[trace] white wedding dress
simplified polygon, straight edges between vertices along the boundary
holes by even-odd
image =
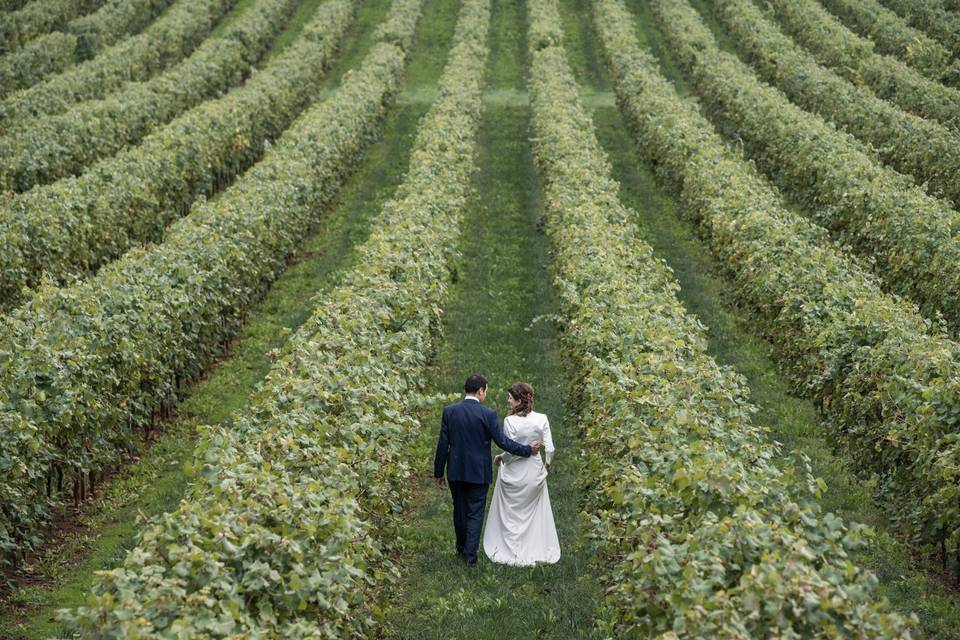
[[[560,547],[550,503],[547,485],[547,472],[539,454],[526,458],[503,452],[483,537],[484,552],[492,562],[518,566],[530,566],[540,563],[556,563],[560,557]],[[542,441],[548,465],[552,459],[554,448],[548,419],[545,414],[532,412],[526,416],[510,415],[504,419],[504,433],[510,438],[522,444],[530,444],[537,440]]]

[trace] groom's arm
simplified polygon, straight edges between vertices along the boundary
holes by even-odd
[[[435,456],[434,471],[434,477],[438,479],[442,479],[444,475],[444,470],[449,450],[449,429],[446,409],[444,409],[442,415],[440,432]]]
[[[498,419],[495,411],[490,411],[485,422],[485,427],[488,435],[500,448],[509,453],[522,457],[530,457],[532,454],[532,448],[528,445],[523,445],[507,437],[500,428]]]

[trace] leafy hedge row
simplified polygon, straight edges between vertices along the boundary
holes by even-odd
[[[235,332],[244,314],[285,266],[286,259],[333,197],[375,135],[403,71],[406,53],[394,44],[379,44],[371,52],[360,70],[350,74],[332,98],[305,112],[256,166],[214,200],[195,204],[189,216],[171,225],[163,244],[133,250],[101,269],[97,276],[63,289],[44,284],[26,304],[0,320],[0,495],[0,550],[12,557],[29,547],[39,525],[49,520],[48,507],[55,499],[44,487],[56,470],[100,471],[122,459],[137,427],[149,427],[159,410],[174,404],[185,382],[199,374]]]
[[[843,241],[870,259],[876,272],[893,290],[916,301],[930,318],[942,312],[951,326],[960,326],[960,215],[942,200],[929,196],[909,178],[873,160],[870,151],[820,118],[795,106],[782,93],[760,82],[746,64],[719,49],[710,30],[686,0],[654,0],[654,12],[678,60],[689,73],[707,109],[722,131],[740,140],[764,171]],[[948,155],[942,159],[918,146],[909,151],[905,143],[896,148],[915,167],[925,162],[947,174],[951,166],[960,167],[960,149],[932,138],[931,149]],[[788,69],[776,73],[778,82],[796,80],[790,93],[837,113],[845,96],[828,91],[819,98],[812,97],[827,80],[817,77],[811,84]],[[880,110],[869,111],[853,99],[844,103],[844,124],[860,127],[854,120]],[[897,135],[910,136],[906,131],[890,131],[887,143],[894,146]],[[749,12],[737,12],[735,19],[749,19]],[[870,125],[878,128],[888,123],[878,119]],[[719,0],[727,8],[735,6],[732,0]],[[751,22],[751,28],[761,29],[761,22]],[[784,50],[784,60],[795,63]],[[835,97],[834,108],[826,105]],[[954,182],[960,173],[953,171]]]
[[[0,139],[0,190],[24,191],[35,185],[80,172],[91,163],[138,142],[155,127],[241,81],[250,73],[251,68],[267,51],[297,5],[297,0],[258,0],[240,15],[223,37],[211,38],[187,59],[147,82],[133,83],[104,99],[81,103],[63,114],[37,118],[17,126]]]
[[[739,153],[730,150],[693,103],[680,99],[671,84],[658,75],[656,60],[639,48],[629,14],[617,0],[598,2],[596,17],[613,74],[619,103],[637,138],[639,148],[666,182],[676,190],[688,214],[698,225],[731,282],[731,293],[754,310],[758,329],[767,337],[803,392],[816,401],[854,468],[877,475],[877,494],[917,544],[960,546],[960,346],[916,313],[915,307],[880,290],[877,280],[832,244],[823,229],[788,211],[778,194]]]
[[[956,67],[950,68],[953,55],[949,49],[919,30],[912,27],[902,18],[892,11],[884,7],[876,0],[823,0],[823,4],[853,30],[873,42],[878,52],[897,57],[929,78],[936,80],[945,80],[954,83],[958,80]]]
[[[893,57],[874,53],[872,43],[849,30],[814,0],[767,0],[762,5],[771,9],[787,31],[803,46],[812,52],[822,64],[830,67],[856,84],[866,84],[880,97],[896,104],[905,110],[925,118],[933,119],[954,129],[960,129],[960,91],[930,79]]]
[[[29,0],[0,0],[0,10],[5,11],[14,11],[22,8]]]
[[[96,12],[73,20],[66,28],[78,37],[77,54],[79,59],[83,60],[91,58],[98,52],[115,43],[126,35],[139,32],[171,4],[172,0],[109,0],[106,4]]]
[[[138,243],[160,240],[167,224],[186,213],[197,196],[217,191],[262,155],[265,143],[281,133],[313,97],[352,17],[355,0],[330,0],[321,7],[294,44],[256,73],[247,83],[219,99],[203,103],[148,136],[142,144],[99,162],[82,175],[30,190],[0,204],[0,305],[8,307],[21,300],[25,287],[35,287],[44,275],[61,282],[71,276],[91,272]]]
[[[20,89],[31,86],[45,77],[63,70],[72,64],[75,58],[77,38],[72,33],[54,32],[39,37],[18,50],[0,57],[0,98]]]
[[[140,30],[170,4],[171,0],[112,0],[93,13],[73,20],[65,26],[64,31],[57,31],[37,37],[18,50],[0,58],[0,96],[32,85],[44,78],[64,70],[78,61],[90,59],[98,52],[125,36]]]
[[[531,0],[527,5],[527,45],[532,57],[537,57],[535,52],[550,47],[563,47],[563,27],[557,0]]]
[[[97,9],[106,0],[34,0],[22,8],[0,16],[0,53],[12,51],[40,35],[60,28],[73,18]]]
[[[393,0],[392,9],[381,24],[376,28],[373,34],[374,41],[394,44],[407,52],[412,46],[417,24],[420,18],[420,6],[424,0]]]
[[[960,54],[960,17],[948,9],[943,0],[882,0],[883,4],[903,17],[913,26],[936,38],[953,51],[954,55]]]
[[[797,105],[834,122],[870,145],[885,163],[926,183],[930,192],[960,203],[960,134],[937,123],[905,112],[888,102],[878,98],[866,87],[853,85],[819,64],[767,19],[750,0],[715,0],[711,4],[720,20],[761,77],[780,89]],[[830,203],[827,185],[818,185],[818,203]],[[848,164],[846,174],[856,173],[866,180],[871,179]],[[842,147],[850,146],[835,134],[828,133]],[[876,188],[891,181],[892,176],[876,181]],[[836,158],[834,164],[847,161]],[[808,177],[803,186],[810,186]],[[862,158],[861,165],[869,161]]]
[[[672,271],[640,237],[631,212],[621,204],[609,164],[578,98],[578,89],[561,48],[552,46],[531,51],[531,92],[536,158],[546,185],[546,229],[554,248],[556,273],[568,326],[564,338],[565,353],[575,365],[584,459],[580,485],[606,592],[601,624],[607,637],[720,638],[821,637],[908,638],[907,625],[874,594],[875,576],[853,566],[847,552],[862,542],[859,529],[849,529],[833,514],[822,514],[794,471],[775,467],[776,448],[752,422],[745,384],[735,372],[720,367],[706,352],[706,329],[680,304]]]
[[[421,426],[415,417],[446,296],[448,279],[471,186],[476,134],[479,126],[490,0],[465,0],[437,100],[420,124],[405,182],[384,208],[380,223],[359,250],[358,266],[346,274],[340,286],[316,299],[316,311],[291,340],[290,352],[275,364],[246,414],[236,416],[231,425],[210,428],[204,433],[195,459],[200,474],[177,511],[148,525],[121,567],[104,575],[87,605],[70,616],[90,638],[165,637],[375,638],[379,624],[378,597],[399,572],[388,557],[397,547],[397,524],[409,492],[409,449]]]
[[[64,70],[73,63],[77,47],[77,38],[74,34],[55,31],[34,40],[21,49],[0,58],[0,99],[15,91],[35,84],[47,76]]]
[[[104,97],[127,81],[143,81],[170,64],[183,58],[207,37],[218,20],[238,0],[179,0],[144,32],[109,47],[94,58],[36,85],[12,94],[0,103],[0,128],[7,129],[16,124],[37,116],[61,113],[77,102]]]

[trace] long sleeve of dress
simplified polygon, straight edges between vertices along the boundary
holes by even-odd
[[[512,438],[516,435],[512,428],[512,426],[509,421],[509,415],[504,420],[502,429],[505,437]],[[513,460],[521,457],[505,451],[500,454],[502,462],[506,465]]]
[[[490,438],[502,449],[506,452],[519,457],[529,457],[533,454],[530,446],[521,444],[513,440],[505,435],[504,431],[500,426],[495,413],[487,424],[487,431]]]
[[[544,415],[543,440],[543,446],[545,453],[545,461],[547,465],[551,465],[555,448],[551,432],[548,418]]]

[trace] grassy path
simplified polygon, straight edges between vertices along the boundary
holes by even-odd
[[[235,22],[240,15],[254,4],[255,0],[238,0],[223,16],[217,23],[211,31],[207,38],[218,38],[223,36],[228,28]]]
[[[288,337],[310,316],[312,296],[336,284],[340,273],[352,264],[354,248],[367,237],[371,220],[402,179],[417,126],[428,105],[418,102],[395,107],[385,122],[381,141],[371,147],[363,164],[343,190],[336,204],[312,236],[305,239],[299,253],[253,312],[230,352],[179,406],[179,416],[168,425],[164,435],[147,450],[137,464],[127,466],[101,489],[97,499],[77,521],[78,526],[33,562],[28,584],[0,606],[0,640],[49,637],[61,627],[53,618],[56,609],[81,604],[97,570],[116,567],[136,539],[138,514],[150,516],[176,508],[189,478],[184,468],[192,456],[194,427],[227,420],[233,411],[246,405],[248,397],[273,363],[272,350],[283,349]],[[456,11],[449,1],[427,0],[413,55],[403,80],[408,86],[431,85],[439,75]],[[344,45],[343,53],[328,76],[326,90],[333,91],[346,71],[357,66],[370,46],[370,36],[389,8],[390,0],[366,1]],[[297,13],[306,21],[310,13]]]
[[[599,137],[614,167],[614,175],[622,185],[621,200],[636,211],[646,240],[669,263],[681,285],[680,297],[685,306],[710,328],[709,352],[719,363],[735,367],[749,382],[752,400],[760,408],[756,421],[769,427],[771,438],[784,444],[784,457],[793,459],[799,452],[809,456],[814,474],[825,479],[829,488],[822,501],[825,509],[840,514],[845,520],[868,524],[876,530],[876,543],[856,560],[872,569],[880,578],[882,591],[899,611],[917,614],[926,638],[960,638],[960,613],[955,596],[940,580],[925,572],[910,555],[909,549],[892,537],[884,515],[871,500],[871,489],[844,467],[842,457],[829,446],[829,436],[813,404],[793,395],[790,380],[781,373],[768,344],[752,331],[749,310],[737,309],[707,246],[698,239],[693,225],[681,219],[676,199],[656,182],[652,171],[637,155],[634,140],[616,107],[595,107],[593,117]],[[610,90],[610,82],[592,26],[590,0],[561,0],[568,55],[586,94]],[[629,3],[638,19],[638,36],[662,61],[662,72],[677,84],[682,95],[692,94],[669,59],[642,2]]]
[[[532,319],[558,310],[549,272],[549,247],[540,229],[540,187],[530,155],[526,86],[525,10],[520,0],[494,0],[491,48],[474,207],[469,212],[458,276],[444,322],[445,338],[431,375],[432,392],[457,395],[468,372],[482,371],[492,383],[488,403],[505,415],[505,388],[515,380],[528,380],[537,389],[537,409],[550,415],[559,454],[549,483],[564,556],[557,565],[527,569],[503,568],[484,559],[471,571],[454,558],[450,498],[429,483],[440,406],[431,412],[416,451],[421,497],[407,524],[404,581],[387,616],[386,637],[408,639],[590,638],[594,605],[600,596],[590,577],[589,558],[578,537],[577,498],[573,483],[577,442],[573,424],[566,420],[565,394],[570,387],[563,375],[555,327]],[[271,355],[310,314],[309,298],[333,285],[353,260],[353,248],[366,238],[372,219],[402,178],[417,123],[435,96],[434,85],[444,65],[458,8],[453,0],[426,0],[414,52],[397,106],[386,120],[382,136],[327,217],[254,312],[228,356],[194,390],[163,437],[101,489],[97,503],[78,519],[79,526],[33,563],[31,583],[0,608],[0,639],[48,637],[59,629],[52,617],[56,608],[80,604],[96,570],[115,566],[135,540],[138,514],[153,515],[176,507],[188,479],[183,467],[192,454],[194,426],[224,420],[246,400],[272,364]],[[735,366],[748,380],[762,422],[790,457],[802,451],[829,486],[823,507],[877,529],[876,544],[857,559],[877,572],[884,592],[900,611],[917,613],[926,638],[960,638],[960,611],[953,593],[921,567],[889,532],[882,512],[872,504],[870,489],[843,467],[812,404],[792,395],[789,380],[780,373],[767,344],[752,334],[749,312],[736,309],[708,251],[689,223],[681,220],[674,197],[658,186],[649,168],[638,158],[632,137],[611,100],[609,80],[592,29],[589,0],[562,0],[568,54],[622,189],[621,199],[638,212],[646,240],[671,264],[682,287],[681,300],[710,327],[710,352],[720,363]],[[366,2],[324,89],[331,92],[368,50],[370,33],[388,8],[388,0]],[[638,34],[664,62],[664,72],[689,93],[665,51],[640,0],[630,6],[639,17]],[[274,47],[286,46],[320,2],[306,0]]]
[[[590,638],[593,606],[597,599],[585,555],[578,542],[577,502],[573,483],[576,443],[572,425],[564,420],[566,384],[562,372],[555,329],[547,323],[530,324],[537,315],[555,313],[558,308],[550,282],[548,246],[538,227],[540,216],[540,188],[529,151],[529,112],[525,92],[526,53],[524,4],[513,0],[496,0],[493,4],[487,96],[481,133],[476,205],[467,214],[461,261],[444,322],[444,341],[431,376],[432,392],[459,395],[465,377],[473,371],[482,371],[491,383],[488,400],[502,418],[506,411],[506,388],[516,380],[529,381],[536,390],[536,407],[550,416],[558,453],[549,484],[563,555],[558,564],[526,570],[491,564],[482,553],[478,567],[469,570],[453,554],[452,512],[449,493],[435,489],[430,481],[440,406],[430,413],[416,453],[421,495],[404,533],[408,543],[404,583],[387,620],[387,638],[419,639]]]

